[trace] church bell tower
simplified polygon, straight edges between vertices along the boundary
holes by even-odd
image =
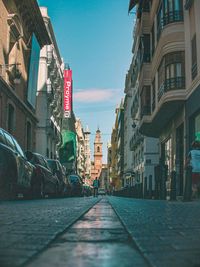
[[[102,151],[102,146],[103,144],[101,140],[101,132],[98,127],[96,134],[94,144],[94,166],[95,172],[97,177],[99,177],[100,173],[101,173],[102,165],[102,160],[103,156]]]

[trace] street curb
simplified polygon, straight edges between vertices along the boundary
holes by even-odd
[[[140,246],[138,246],[137,242],[134,238],[129,231],[128,227],[126,225],[123,221],[121,217],[116,210],[112,204],[109,199],[109,197],[107,197],[109,203],[113,209],[117,216],[120,221],[128,234],[128,235],[130,239],[133,243],[134,247],[144,259],[149,266],[150,267],[155,267],[149,260],[142,252]]]

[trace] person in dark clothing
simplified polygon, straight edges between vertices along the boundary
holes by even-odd
[[[98,179],[97,176],[93,182],[93,195],[94,197],[98,197],[98,192],[99,184],[100,184]]]

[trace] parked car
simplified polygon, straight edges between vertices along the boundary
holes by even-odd
[[[31,182],[33,178],[34,174],[35,168],[27,159],[23,151],[18,143],[13,136],[6,131],[0,127],[0,198],[7,198],[11,199],[16,197],[20,193],[26,196],[30,196],[31,190]]]
[[[106,195],[106,192],[104,188],[99,188],[98,191],[98,195]]]
[[[43,155],[33,152],[27,151],[26,154],[28,160],[35,166],[36,170],[36,175],[35,175],[33,180],[32,181],[32,187],[33,195],[37,197],[44,197],[45,195],[52,196],[57,196],[59,193],[59,181],[58,177],[54,174],[52,173],[51,169],[50,169],[46,159]]]
[[[80,176],[76,174],[72,174],[68,176],[68,180],[70,184],[71,194],[71,196],[83,196],[83,184],[82,180]]]
[[[83,195],[86,196],[91,196],[92,194],[92,190],[91,186],[87,184],[83,184]]]
[[[66,176],[66,171],[59,161],[60,160],[51,159],[47,159],[48,164],[53,174],[58,176],[59,182],[59,195],[61,196],[65,196],[70,195],[70,186],[68,180]]]

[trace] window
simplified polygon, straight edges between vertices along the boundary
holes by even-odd
[[[15,110],[12,104],[8,104],[8,115],[7,119],[8,131],[9,133],[13,134],[15,126]]]
[[[157,13],[157,38],[159,39],[161,32],[164,26],[170,23],[181,21],[183,21],[183,0],[162,0],[162,1]]]
[[[101,147],[97,146],[97,152],[100,152],[100,148]]]
[[[150,62],[150,34],[144,34],[141,41],[142,41],[142,45],[143,47],[142,46],[143,54],[143,62]]]
[[[185,79],[184,62],[184,53],[182,52],[174,52],[176,53],[171,53],[166,55],[165,58],[165,91],[171,90],[174,89],[180,89],[184,87],[185,83]]]
[[[160,99],[164,92],[166,92],[170,90],[184,89],[185,87],[185,55],[183,51],[178,51],[180,52],[176,52],[170,53],[165,55],[162,60],[158,70],[158,100]]]
[[[196,34],[195,34],[192,39],[191,42],[191,48],[192,52],[191,50],[192,58],[192,67],[191,71],[192,75],[192,79],[194,79],[196,77],[197,73],[197,54],[196,39]]]
[[[141,117],[145,115],[150,115],[151,113],[151,93],[150,86],[144,86],[141,93]]]

